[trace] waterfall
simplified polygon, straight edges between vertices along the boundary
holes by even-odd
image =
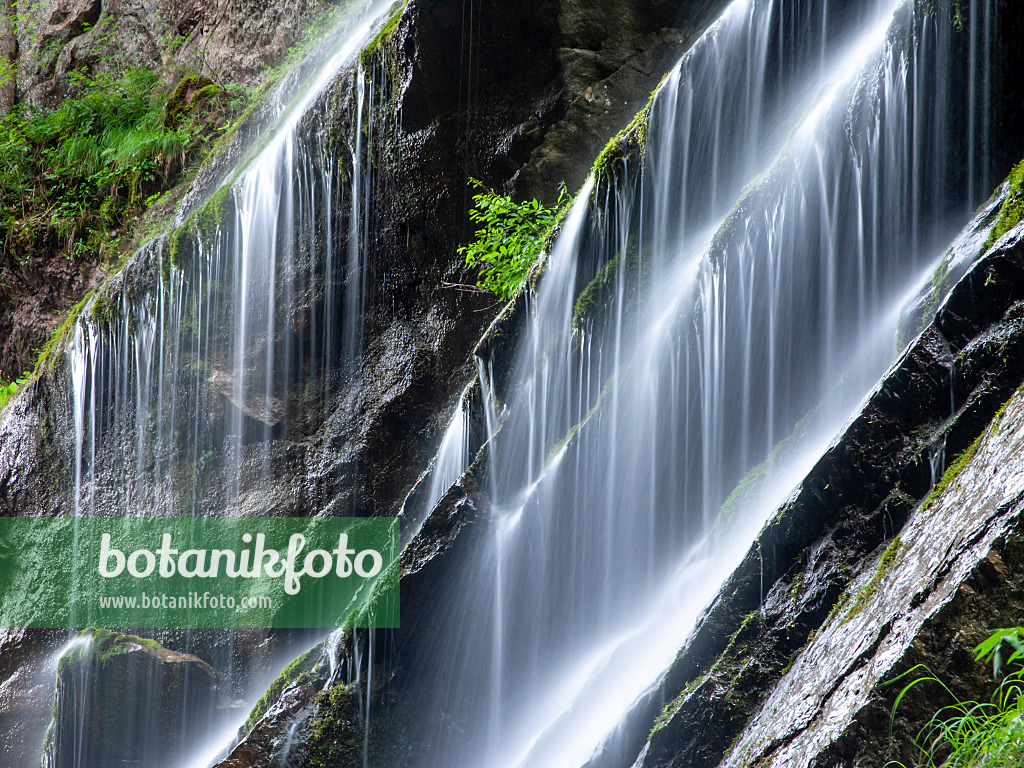
[[[338,137],[324,118],[324,91],[352,65],[390,4],[375,0],[354,10],[332,37],[334,45],[306,83],[293,84],[295,97],[275,96],[280,117],[261,146],[199,210],[169,234],[151,241],[78,317],[69,351],[75,427],[75,510],[82,514],[102,514],[112,508],[135,515],[182,514],[278,513],[292,502],[274,495],[270,438],[322,419],[330,412],[289,412],[289,403],[335,405],[341,381],[358,367],[361,338],[360,318],[367,288],[363,265],[366,235],[368,166],[363,139],[367,82],[361,67],[352,77],[354,107],[348,111],[350,156],[339,159],[329,147]]]
[[[145,244],[124,269],[90,299],[74,321],[66,361],[74,429],[73,503],[75,515],[180,515],[285,514],[299,501],[274,480],[278,472],[299,471],[291,458],[274,454],[271,439],[325,420],[339,407],[340,392],[358,377],[362,338],[360,315],[367,303],[366,257],[372,168],[363,136],[369,117],[363,103],[374,90],[357,59],[387,15],[399,8],[386,0],[355,3],[328,38],[266,98],[271,124],[218,190],[171,231]],[[118,704],[91,700],[87,709],[77,696],[72,712],[82,718],[120,718],[119,738],[82,727],[48,742],[47,765],[86,766],[81,754],[112,761],[127,753],[154,767],[169,758],[159,747],[171,738],[193,765],[205,766],[224,752],[244,718],[233,710],[179,733],[162,734],[149,713],[115,711]],[[233,634],[183,633],[176,642],[207,643],[208,659],[221,667],[220,689],[225,701],[256,680],[231,679],[238,662]],[[126,689],[140,701],[161,701],[160,680],[140,675]],[[345,141],[351,151],[339,157],[333,148]],[[204,715],[185,711],[183,723]]]
[[[837,6],[820,0],[735,0],[674,68],[651,103],[642,159],[626,155],[612,184],[603,175],[583,188],[553,248],[509,374],[499,380],[480,374],[484,403],[502,402],[501,418],[487,411],[489,473],[477,486],[489,499],[490,519],[448,565],[449,575],[402,666],[409,681],[399,712],[427,746],[416,766],[484,765],[494,768],[633,764],[663,694],[658,685],[706,605],[748,550],[758,530],[806,473],[902,350],[901,315],[941,263],[947,245],[995,181],[988,171],[989,126],[979,105],[987,89],[993,5],[972,2],[969,24],[960,30],[946,5],[887,0]]]

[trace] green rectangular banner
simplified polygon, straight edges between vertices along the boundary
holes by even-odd
[[[0,628],[311,628],[362,627],[393,628],[398,626],[399,531],[397,518],[326,518],[63,517],[59,518],[0,518]]]

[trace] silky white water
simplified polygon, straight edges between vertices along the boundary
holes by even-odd
[[[418,724],[425,747],[416,766],[484,765],[494,768],[632,764],[651,725],[639,713],[661,695],[657,686],[704,608],[746,553],[757,532],[855,412],[915,329],[900,328],[901,314],[993,181],[962,166],[960,157],[985,153],[989,128],[960,86],[964,65],[951,51],[970,35],[969,81],[984,91],[988,10],[967,31],[956,30],[944,8],[891,0],[855,4],[737,0],[668,75],[652,105],[643,158],[630,159],[614,184],[585,185],[564,225],[529,309],[529,320],[503,391],[481,393],[496,409],[489,415],[489,474],[477,484],[489,503],[490,523],[478,529],[470,551],[449,563],[450,578],[405,665],[410,682],[400,713]],[[576,301],[596,274],[590,293],[596,310]]]
[[[344,144],[317,115],[326,110],[324,95],[338,78],[359,68],[358,58],[394,5],[383,0],[356,3],[322,44],[268,98],[271,126],[193,221],[183,222],[192,233],[184,239],[172,232],[145,245],[127,268],[87,304],[75,322],[67,356],[74,429],[74,514],[79,515],[225,515],[242,511],[280,514],[287,500],[268,491],[275,488],[269,440],[288,424],[322,421],[337,408],[338,381],[357,364],[362,342],[360,319],[367,283],[364,275],[367,160],[362,140],[364,94],[372,89],[362,71],[353,72],[356,127],[344,155],[334,151]],[[126,712],[120,733],[94,739],[83,729],[72,754],[62,746],[60,768],[94,768],[109,758],[107,744],[133,743],[147,766],[167,759],[149,746],[159,744]],[[206,731],[179,735],[189,765],[204,767],[226,752],[248,710],[219,712]],[[235,639],[225,631],[206,660],[221,667],[220,689],[226,702],[255,681],[233,679]],[[161,699],[160,681],[140,679],[131,683],[155,702]],[[320,408],[290,413],[287,402],[319,403]],[[76,715],[83,723],[95,715],[78,702]],[[306,398],[293,397],[305,387]]]
[[[490,472],[476,480],[489,508],[432,597],[437,602],[401,660],[404,691],[396,713],[415,736],[414,766],[514,766],[632,765],[650,725],[643,708],[661,705],[659,682],[708,602],[742,558],[763,523],[826,448],[909,339],[900,314],[994,180],[988,177],[991,3],[972,0],[967,29],[955,30],[943,6],[891,1],[735,0],[671,72],[653,102],[643,153],[583,188],[550,255],[510,372],[478,360]],[[281,430],[325,417],[293,404],[330,402],[361,352],[367,286],[364,264],[372,169],[365,159],[373,91],[356,72],[348,153],[332,154],[326,131],[315,129],[319,95],[365,44],[387,5],[369,2],[305,90],[281,108],[282,120],[201,223],[193,252],[184,263],[172,237],[156,241],[137,257],[143,279],[123,279],[103,321],[90,306],[75,327],[69,358],[75,433],[75,514],[271,513],[291,503],[272,444]],[[416,506],[407,508],[404,534],[411,537],[469,460],[469,398],[463,395]],[[353,669],[379,675],[368,641]],[[578,301],[589,284],[592,303]]]

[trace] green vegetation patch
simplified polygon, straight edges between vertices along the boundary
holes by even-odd
[[[71,646],[58,660],[58,672],[65,672],[69,666],[82,660],[86,653],[94,653],[101,666],[104,666],[114,657],[133,650],[138,647],[144,647],[159,652],[166,651],[157,641],[100,628],[86,628],[78,634],[77,639],[91,638],[91,643],[79,643]]]
[[[20,377],[14,381],[6,382],[0,378],[0,409],[2,409],[17,393],[23,385],[27,383],[32,374],[26,372]]]
[[[524,283],[550,236],[572,204],[572,196],[568,194],[564,184],[560,185],[558,200],[554,206],[549,207],[535,199],[517,203],[511,197],[487,188],[479,180],[471,179],[471,183],[478,191],[473,197],[473,207],[469,213],[470,220],[480,225],[471,244],[459,249],[468,267],[479,267],[478,288],[494,294],[504,301],[510,300]]]
[[[21,244],[24,253],[52,232],[67,256],[109,250],[156,193],[175,181],[184,167],[201,156],[205,146],[221,129],[215,125],[223,120],[229,106],[219,97],[226,92],[205,79],[186,77],[172,91],[162,84],[158,72],[139,68],[120,74],[71,75],[75,95],[51,111],[19,104],[10,114],[0,117],[0,234]]]
[[[975,648],[975,661],[992,661],[994,679],[999,680],[988,702],[963,701],[939,678],[924,665],[917,665],[891,682],[896,682],[916,673],[917,677],[905,686],[896,697],[890,719],[891,729],[902,700],[914,688],[923,683],[937,684],[953,703],[937,710],[919,732],[914,741],[918,757],[914,764],[923,768],[977,768],[981,766],[1018,766],[1024,764],[1024,641],[1024,627],[996,630],[989,638]],[[1004,658],[1007,647],[1010,653]]]
[[[931,490],[923,503],[921,508],[922,512],[930,509],[935,502],[947,489],[964,468],[973,458],[976,453],[982,434],[967,448],[959,454],[947,468],[940,479]]]
[[[392,15],[386,23],[373,39],[360,54],[360,61],[364,69],[369,67],[370,62],[377,53],[394,34],[397,30],[402,17],[408,5],[408,0],[405,1]]]
[[[1000,208],[997,220],[986,242],[984,249],[986,251],[1004,235],[1017,225],[1024,217],[1024,174],[1024,159],[1012,169],[1005,182],[1008,186],[1007,194]]]
[[[304,653],[288,664],[271,684],[254,706],[241,729],[241,733],[248,733],[279,698],[286,688],[312,671],[320,657],[322,643]]]
[[[640,284],[642,263],[635,238],[630,237],[624,253],[618,253],[601,267],[594,278],[578,295],[573,309],[572,326],[574,331],[580,331],[588,320],[595,319],[602,308],[607,306],[615,296],[617,283],[620,277],[628,287],[635,288]],[[635,291],[631,299],[635,302]]]
[[[305,730],[301,755],[296,763],[304,768],[357,768],[363,764],[363,730],[359,710],[357,685],[337,685],[322,691],[316,696]]]
[[[666,73],[651,94],[644,108],[637,113],[627,126],[613,137],[600,152],[593,165],[592,174],[597,181],[607,181],[613,178],[619,170],[618,166],[625,163],[628,158],[635,156],[642,159],[645,155],[648,125],[654,102],[663,85],[670,73]]]
[[[859,614],[876,594],[882,582],[891,571],[903,546],[901,539],[897,535],[884,551],[875,572],[869,582],[858,590],[854,596],[852,604],[844,620],[848,620]]]

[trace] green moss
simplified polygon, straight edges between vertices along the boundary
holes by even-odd
[[[1024,165],[1024,161],[1020,161],[1012,170],[1005,182],[1008,186],[1007,195],[1000,208],[997,220],[986,242],[984,250],[988,250],[992,245],[1013,228],[1024,218]]]
[[[614,374],[608,378],[593,405],[588,411],[584,418],[572,426],[562,438],[552,446],[545,459],[544,465],[544,471],[548,468],[557,455],[571,442],[582,428],[597,412],[610,391],[615,379]]]
[[[948,258],[951,255],[947,253],[947,255],[940,263],[931,277],[931,281],[932,289],[924,305],[924,317],[926,321],[930,321],[930,318],[936,313],[943,298],[949,289],[950,278]]]
[[[857,591],[850,608],[843,621],[848,621],[860,613],[867,605],[877,592],[881,583],[892,569],[903,546],[900,538],[898,535],[884,551],[875,572],[869,582]]]
[[[408,4],[406,0],[396,12],[390,17],[388,21],[360,54],[360,61],[364,69],[368,68],[372,59],[383,46],[393,35],[398,28],[399,24]]]
[[[180,256],[182,252],[182,246],[185,240],[190,235],[188,222],[173,229],[167,236],[168,244],[167,252],[171,263],[180,263]]]
[[[317,645],[288,664],[271,684],[253,707],[241,729],[243,733],[248,733],[278,699],[285,689],[311,671],[320,657],[321,645]]]
[[[721,254],[725,251],[729,235],[744,222],[750,210],[754,207],[757,200],[774,188],[785,167],[791,161],[790,146],[788,143],[770,167],[749,183],[742,191],[736,203],[713,236],[710,249],[712,253]]]
[[[679,695],[665,703],[660,713],[655,719],[648,737],[648,741],[668,725],[678,712],[686,700],[699,686],[705,682],[710,675],[710,670],[709,672],[691,681],[687,684]]]
[[[595,318],[599,309],[607,305],[615,295],[617,278],[621,267],[625,267],[623,278],[627,284],[635,285],[639,281],[640,273],[640,258],[635,239],[631,237],[626,246],[625,255],[621,253],[617,254],[600,268],[594,278],[577,296],[572,317],[572,326],[575,331],[580,331],[587,320]]]
[[[233,186],[228,183],[218,188],[213,194],[194,214],[196,223],[199,229],[205,233],[211,235],[231,224],[234,216],[233,193]]]
[[[130,651],[139,646],[162,652],[166,650],[157,642],[151,639],[125,634],[102,628],[86,628],[78,634],[77,639],[91,638],[91,644],[82,643],[74,645],[61,656],[58,662],[58,671],[62,673],[67,671],[69,666],[80,661],[87,652],[95,654],[102,667],[112,658]]]
[[[617,173],[619,164],[625,163],[629,157],[638,157],[642,160],[645,154],[649,120],[654,102],[670,73],[666,73],[659,82],[658,86],[652,91],[644,108],[637,113],[626,127],[614,136],[599,153],[592,167],[592,174],[597,181],[610,181]]]
[[[102,290],[97,292],[96,296],[91,309],[92,316],[99,322],[109,325],[113,318],[116,310],[114,300],[108,291]]]
[[[35,379],[45,371],[49,369],[57,353],[66,348],[78,319],[85,307],[96,293],[98,289],[94,289],[88,293],[74,306],[65,319],[52,333],[50,339],[42,349],[36,361],[31,378]]]
[[[800,446],[814,417],[818,414],[822,406],[820,405],[804,416],[794,427],[791,433],[776,444],[765,458],[746,472],[724,501],[714,522],[715,528],[721,528],[733,521],[743,505],[756,501],[758,495],[771,479],[775,469],[788,459]],[[784,507],[779,517],[786,515]]]
[[[165,102],[163,122],[165,126],[173,126],[197,104],[205,97],[224,91],[220,87],[215,85],[209,78],[196,74],[191,74],[181,79]]]
[[[968,448],[961,452],[947,468],[939,481],[932,489],[921,506],[922,512],[928,510],[945,491],[974,456],[982,436],[981,434]]]
[[[647,125],[650,113],[650,103],[632,119],[629,125],[614,136],[599,153],[592,168],[592,175],[599,180],[608,180],[613,178],[618,171],[618,166],[625,163],[628,158],[635,156],[642,158],[645,153]]]
[[[336,685],[322,691],[315,697],[310,716],[304,729],[300,756],[296,764],[306,768],[357,768],[362,765],[363,749],[363,729],[360,722],[357,685]]]
[[[742,656],[738,651],[738,646],[743,643],[760,618],[760,610],[754,610],[744,616],[738,629],[729,636],[726,648],[715,660],[708,671],[687,683],[679,695],[666,703],[655,720],[648,737],[648,741],[672,720],[690,695],[713,674],[719,673],[733,680],[729,687],[733,687],[743,672],[741,661]]]

